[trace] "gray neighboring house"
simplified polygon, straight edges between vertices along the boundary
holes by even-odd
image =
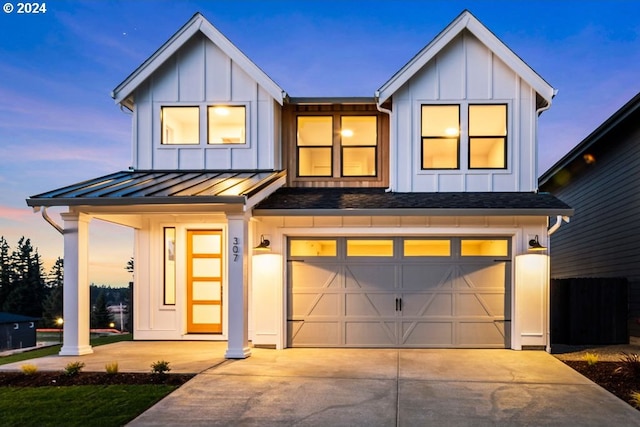
[[[575,209],[575,215],[551,237],[552,260],[551,265],[551,278],[598,277],[602,278],[623,277],[629,281],[629,332],[631,336],[640,336],[640,126],[640,92],[623,106],[539,178],[540,191],[549,192]]]
[[[36,346],[36,327],[35,322],[41,319],[21,315],[4,312],[0,312],[0,351],[24,348]]]

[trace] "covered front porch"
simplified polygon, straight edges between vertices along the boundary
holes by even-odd
[[[285,172],[263,171],[229,172],[201,171],[128,171],[110,175],[31,197],[26,202],[62,233],[64,240],[64,334],[60,356],[74,356],[90,354],[94,351],[89,343],[89,228],[92,221],[101,220],[131,228],[135,231],[134,314],[134,339],[151,340],[224,341],[226,346],[225,358],[245,358],[250,355],[248,314],[249,288],[249,250],[260,240],[250,233],[251,208],[282,185],[285,179]],[[47,215],[46,209],[51,206],[68,207],[68,211],[61,214],[62,224],[58,224]],[[198,241],[210,243],[212,239],[197,239],[191,235],[208,237],[216,235],[217,248],[198,248]],[[173,228],[173,242],[167,242],[166,231]]]

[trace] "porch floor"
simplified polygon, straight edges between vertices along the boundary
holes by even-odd
[[[19,371],[22,364],[28,363],[36,365],[39,371],[61,371],[69,362],[80,361],[85,363],[84,372],[105,372],[105,364],[116,361],[120,372],[151,372],[151,364],[160,360],[168,361],[172,373],[199,373],[225,361],[225,354],[227,347],[227,341],[212,342],[208,341],[123,341],[111,344],[93,347],[93,353],[81,356],[63,356],[55,355],[7,364],[0,366],[0,371]]]

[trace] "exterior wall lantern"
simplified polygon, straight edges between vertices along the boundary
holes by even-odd
[[[264,252],[271,251],[270,244],[270,240],[266,239],[265,239],[264,235],[261,235],[261,237],[260,244],[254,248],[254,251]]]
[[[543,251],[547,249],[548,248],[540,244],[539,240],[538,235],[535,235],[535,238],[529,240],[528,245],[529,243],[529,250],[532,251]]]

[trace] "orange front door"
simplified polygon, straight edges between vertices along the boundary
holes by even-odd
[[[222,249],[222,230],[187,230],[187,333],[222,333],[222,314],[223,310],[222,301],[222,272],[223,268]]]

